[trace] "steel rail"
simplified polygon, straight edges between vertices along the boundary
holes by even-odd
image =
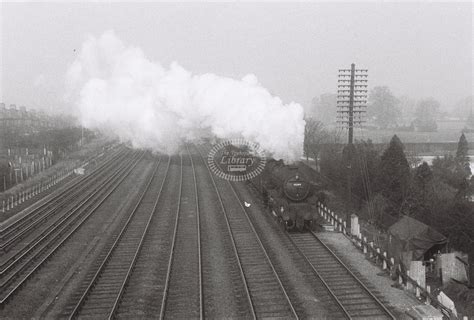
[[[129,280],[144,242],[145,237],[147,233],[153,217],[155,216],[157,206],[161,196],[164,185],[168,175],[167,174],[169,170],[171,157],[168,157],[168,162],[165,176],[163,180],[151,213],[146,225],[145,229],[141,238],[137,249],[134,256],[121,287],[119,292],[116,298],[111,311],[107,319],[113,319],[118,308],[119,304]],[[154,171],[153,176],[156,172],[159,164],[159,162]]]
[[[1,285],[1,289],[10,283],[22,270],[28,267],[31,261],[50,247],[51,243],[60,236],[76,221],[82,216],[79,215],[74,216],[75,212],[81,209],[80,213],[82,213],[91,206],[82,207],[83,205],[88,203],[91,199],[93,200],[98,199],[97,195],[91,194],[84,198],[80,206],[71,211],[66,213],[65,217],[61,222],[63,223],[56,224],[53,229],[46,232],[41,233],[38,237],[34,239],[34,243],[32,242],[26,247],[26,251],[22,251],[20,255],[15,257],[16,259],[11,262],[1,273],[2,275],[11,269],[23,259],[27,254],[31,252],[39,246],[41,242],[46,241],[48,237],[53,236],[49,241],[39,248],[37,252],[33,252],[33,256],[26,260],[20,268],[12,273]],[[127,166],[133,165],[134,160],[137,164],[140,159],[133,159],[127,164],[123,165],[100,187],[106,186],[116,181],[120,178],[120,174],[123,174],[122,170],[127,169]],[[102,189],[103,190],[99,195],[105,194],[108,190]],[[68,223],[67,219],[72,216]],[[57,230],[56,234],[52,233]],[[130,167],[129,171],[131,171]]]
[[[349,319],[351,319],[351,317],[349,313],[338,298],[337,296],[330,287],[325,280],[316,269],[312,263],[310,262],[308,258],[298,246],[294,240],[287,233],[287,236],[290,241],[294,246],[298,252],[304,259],[306,262],[311,268],[313,272],[321,281],[342,311],[343,311],[344,315]]]
[[[393,315],[377,297],[363,284],[337,256],[333,251],[329,248],[311,231],[312,236],[316,238],[338,261],[351,275],[358,283],[362,287],[384,312],[387,315],[392,319],[396,319]],[[303,254],[302,250],[298,247],[293,239],[289,235],[288,237],[290,240],[294,244],[296,248],[301,254],[305,260],[311,267],[314,273],[315,273],[325,286],[341,308],[347,318],[351,319],[354,317],[350,315],[348,310],[343,306],[342,302],[338,299],[336,294],[331,289],[329,285],[325,280],[319,273],[314,266],[309,260],[307,256]],[[250,219],[249,215],[240,198],[232,183],[229,180],[228,183],[231,187],[235,197],[236,197],[242,210],[244,211],[247,218],[251,226],[258,238],[259,237]],[[263,243],[261,243],[259,238],[260,245],[263,247]],[[290,298],[287,296],[288,300]]]
[[[135,205],[127,219],[125,223],[122,227],[114,241],[111,247],[102,261],[99,267],[95,273],[92,279],[84,291],[79,300],[75,305],[75,306],[69,317],[69,319],[76,317],[85,301],[87,297],[90,293],[101,274],[114,251],[128,227],[138,207],[139,207],[144,196],[148,190],[155,176],[156,171],[158,167],[158,164],[154,169],[153,173],[148,180],[144,190]]]
[[[122,174],[122,170],[126,169],[130,165],[135,161],[134,157],[130,162],[120,165],[120,167],[113,172],[113,174],[105,179],[100,186],[96,187],[93,191],[97,190],[101,191],[97,194],[93,192],[88,193],[86,197],[82,198],[77,204],[75,208],[61,216],[49,227],[34,238],[24,247],[18,251],[15,255],[1,264],[1,268],[0,275],[4,275],[8,271],[22,259],[27,254],[37,247],[40,243],[52,235],[55,230],[61,230],[60,228],[65,226],[66,221],[70,218],[88,202],[92,199],[105,192],[105,187],[113,183]]]
[[[44,207],[50,204],[56,200],[60,196],[70,191],[86,181],[97,172],[101,172],[103,168],[109,165],[118,158],[126,155],[124,150],[117,150],[114,154],[110,155],[105,162],[101,163],[99,167],[96,168],[87,176],[77,180],[73,180],[64,186],[60,189],[58,194],[50,194],[45,197],[47,198],[44,202],[40,203],[38,207],[33,208],[31,212],[28,213],[7,225],[3,227],[0,231],[0,237],[2,240],[2,245],[0,245],[0,249],[3,248],[3,239],[12,233],[20,227],[24,228],[24,225],[37,215],[39,210],[44,209]],[[44,198],[38,201],[41,202]]]
[[[110,162],[104,163],[104,166],[100,167],[100,172],[97,176],[91,175],[77,181],[70,181],[74,184],[64,186],[65,189],[56,194],[46,202],[38,207],[33,209],[32,211],[7,227],[0,246],[0,250],[7,253],[13,245],[30,234],[32,230],[35,231],[37,226],[41,226],[50,218],[60,214],[60,210],[66,207],[74,205],[75,197],[84,193],[92,184],[97,183],[107,175],[109,171],[102,171],[105,166],[109,166],[112,161],[118,162],[122,158],[127,155],[123,153],[122,157],[114,157]],[[73,204],[68,203],[73,199]],[[46,229],[52,227],[47,225]],[[2,262],[2,269],[5,262]],[[95,170],[92,174],[96,173]]]
[[[255,308],[254,304],[252,300],[247,278],[243,269],[242,264],[235,241],[232,229],[231,228],[227,212],[225,208],[224,204],[212,173],[206,161],[197,146],[194,146],[198,153],[206,167],[208,173],[210,177],[219,202],[220,207],[226,222],[227,229],[232,246],[234,254],[236,258],[242,280],[245,290],[248,303],[250,308],[251,314],[253,319],[257,319]]]
[[[274,266],[269,256],[267,251],[264,246],[251,220],[247,211],[243,205],[241,200],[238,195],[232,183],[227,180],[227,183],[230,187],[236,200],[237,200],[242,211],[255,236],[258,243],[276,279],[283,294],[290,308],[291,312],[295,318],[295,319],[299,319],[299,317],[295,310],[292,302],[288,295]],[[202,154],[200,152],[201,156],[202,158]]]
[[[385,312],[387,316],[394,320],[396,319],[395,317],[387,308],[367,287],[350,269],[328,246],[323,242],[319,238],[313,231],[310,231],[310,233],[327,251],[332,257],[336,259],[339,264],[348,272],[359,285],[379,306]]]
[[[159,319],[164,319],[166,303],[168,295],[171,270],[174,254],[174,250],[176,242],[176,238],[180,211],[182,194],[183,176],[183,165],[182,156],[180,153],[180,180],[178,196],[178,200],[174,227],[173,234],[173,238],[170,252],[170,256],[168,261],[167,272],[163,294],[161,303]]]
[[[82,225],[95,211],[106,200],[129,174],[141,159],[141,156],[125,173],[117,182],[113,187],[99,202],[95,204],[91,210],[87,215],[83,217],[81,221],[61,239],[59,243],[54,246],[47,255],[40,260],[36,266],[17,283],[0,301],[0,306],[4,305],[12,296],[29,278],[33,274],[40,268],[47,259],[55,253],[57,249],[61,247]],[[63,236],[60,234],[55,237]]]
[[[232,190],[234,195],[238,202],[240,207],[245,214],[245,216],[250,225],[265,256],[268,261],[273,272],[288,303],[295,318],[299,320],[299,318],[289,297],[284,287],[278,274],[275,269],[265,248],[249,216],[247,211],[243,205],[241,200],[238,195],[233,185],[230,181],[227,181]]]
[[[25,221],[25,225],[28,221],[30,224],[26,227],[22,228],[22,224],[9,231],[14,232],[19,230],[21,231],[16,233],[4,243],[1,249],[5,252],[10,252],[4,248],[11,248],[16,243],[17,243],[36,230],[35,227],[42,225],[49,219],[55,216],[57,219],[43,230],[42,233],[46,233],[51,228],[63,217],[60,210],[66,207],[73,208],[79,204],[79,206],[81,201],[80,199],[83,198],[84,190],[87,190],[85,194],[90,194],[90,187],[94,184],[102,183],[104,179],[106,180],[110,178],[108,170],[106,171],[98,177],[87,181],[82,180],[80,181],[85,183],[79,189],[67,194],[61,194],[55,199],[50,201],[48,206],[43,207],[43,208],[35,213],[35,216],[42,214],[37,220],[30,219]],[[0,265],[0,269],[3,269],[8,260],[5,260]],[[122,166],[115,170],[117,171],[126,164],[119,164]],[[68,203],[72,199],[74,199],[72,204]],[[79,199],[75,199],[78,195]]]
[[[194,163],[191,153],[190,154],[188,146],[186,143],[186,149],[190,157],[193,174],[194,184],[195,195],[196,207],[197,231],[198,235],[198,257],[199,279],[199,293],[200,315],[200,319],[204,319],[204,304],[203,283],[202,278],[203,280],[202,265],[202,244],[201,239],[200,216],[200,209],[198,193],[196,174]]]
[[[89,295],[105,269],[108,262],[112,256],[126,231],[131,223],[132,219],[140,206],[145,195],[148,191],[153,180],[155,179],[157,170],[160,162],[158,162],[148,180],[144,190],[135,205],[118,235],[115,239],[111,247],[102,261],[99,267],[78,301],[75,306],[68,319],[74,319],[79,313],[88,296]],[[124,280],[120,286],[119,292],[115,299],[108,317],[109,318],[113,317],[117,306],[132,269],[136,261],[136,259],[141,248],[142,243],[152,217],[154,213],[155,205],[151,212],[138,246],[135,251],[134,256],[125,276]],[[159,194],[154,204],[156,204],[160,196]],[[166,176],[162,183],[161,187],[162,189]]]

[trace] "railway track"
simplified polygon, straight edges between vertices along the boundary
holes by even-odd
[[[297,239],[310,236],[314,239],[317,236],[313,233],[308,234],[300,233],[286,233],[288,241],[282,238],[281,242],[292,256],[293,261],[298,262],[301,271],[307,274],[311,272],[313,279],[308,279],[314,287],[318,288],[318,298],[323,297],[326,306],[332,317],[340,319],[396,319],[387,308],[350,270],[337,256],[320,242],[319,243],[325,250],[316,250],[311,241],[303,242]],[[282,275],[281,282],[287,288],[287,294],[291,301],[298,301],[298,293],[293,292],[290,281],[284,276],[285,272],[278,262],[278,258],[273,251],[269,249],[268,254],[273,263],[273,267],[277,273]],[[226,182],[234,195],[253,228],[258,228],[258,224],[252,216],[247,213],[247,209],[242,205],[243,201],[232,182]],[[294,303],[294,311],[303,317],[311,317],[311,314],[304,314],[304,309],[298,303]],[[267,237],[261,236],[260,240],[263,246],[271,248],[272,244],[268,242]],[[266,231],[258,229],[261,233]]]
[[[129,159],[129,161],[121,163],[117,168],[111,167],[97,179],[93,179],[88,183],[95,182],[97,186],[85,185],[86,189],[82,188],[80,193],[73,192],[64,196],[65,200],[59,195],[56,201],[50,201],[51,205],[44,208],[39,214],[35,212],[34,218],[28,219],[28,224],[22,223],[19,226],[15,224],[14,233],[9,233],[5,244],[9,250],[5,249],[0,264],[0,276],[4,277],[7,271],[20,260],[38,244],[43,242],[70,219],[75,217],[77,212],[89,201],[97,198],[97,196],[104,192],[104,187],[112,184],[127,167],[137,159]],[[22,218],[20,221],[25,222]],[[66,202],[70,201],[69,205]]]
[[[113,243],[104,256],[97,260],[100,264],[90,272],[83,283],[83,287],[78,292],[79,298],[76,302],[73,296],[73,303],[65,310],[72,309],[68,318],[112,318],[117,310],[141,249],[145,237],[149,229],[150,223],[156,211],[156,207],[161,193],[169,166],[169,160],[165,171],[159,171],[161,160],[155,164],[152,174],[131,213],[124,218],[124,222],[120,230],[113,238]]]
[[[237,252],[224,212],[225,208],[222,207],[219,196],[215,191],[215,185],[205,163],[198,153],[194,152],[191,156],[195,165],[198,186],[198,201],[200,209],[204,212],[200,220],[202,233],[201,244],[203,249],[202,256],[203,308],[203,318],[219,319],[224,318],[241,318],[248,319],[255,318],[249,294]]]
[[[151,202],[152,197],[156,197],[152,209],[143,207],[141,215],[147,218],[146,227],[135,227],[130,224],[141,225],[140,212],[131,215],[86,287],[68,318],[115,318],[133,317],[142,314],[163,318],[202,318],[202,294],[200,246],[199,211],[194,166],[191,158],[179,156],[169,160],[167,169],[158,192],[154,186],[155,182],[144,192],[137,205]],[[153,303],[138,311],[134,302],[143,290],[143,283],[138,281],[144,277],[150,279],[150,267],[148,254],[159,257],[162,261],[164,256],[168,257],[168,263],[157,267],[159,273],[155,274],[146,296],[153,297]],[[168,228],[160,232],[154,228],[158,225],[163,225]],[[172,210],[166,210],[169,206],[173,201],[177,203]],[[153,243],[158,243],[162,250],[153,249]],[[154,233],[146,233],[151,225]],[[140,243],[136,244],[135,238],[140,238]],[[171,161],[172,173],[168,174]],[[124,269],[129,270],[125,276]],[[144,254],[140,254],[143,248]]]
[[[119,227],[107,241],[102,252],[83,277],[81,287],[72,296],[62,316],[71,318],[113,318],[126,319],[141,317],[177,318],[181,319],[215,317],[299,319],[311,316],[288,272],[282,265],[271,241],[250,211],[245,207],[235,184],[225,180],[215,178],[198,148],[193,146],[193,151],[168,158],[167,165],[157,161],[133,209],[122,220]],[[61,215],[61,202],[50,202],[42,208],[43,213],[37,214],[39,223],[33,215],[19,223],[34,231],[34,223],[43,224],[44,232],[40,232],[31,240],[29,235],[18,237],[8,250],[14,257],[8,260],[4,267],[0,263],[0,304],[6,303],[30,276],[70,237],[131,171],[141,158],[141,153],[122,165],[111,174],[94,181],[100,184],[91,189],[89,184],[80,185],[84,191],[89,188],[89,194],[78,200],[71,210]],[[318,242],[315,234],[292,234],[284,234],[286,248],[300,273],[311,274],[311,286],[326,293],[328,298],[322,300],[328,304],[333,318],[364,319],[396,319],[383,304],[322,242]],[[216,279],[210,271],[217,258],[212,256],[214,248],[220,247],[211,241],[217,237],[214,233],[219,233],[221,253],[225,256],[224,260],[228,287],[229,295],[233,300],[232,314],[214,313],[218,309],[225,310],[226,306],[216,305],[222,298],[214,296],[220,292],[208,285]],[[209,201],[202,194],[211,195],[214,209],[212,217],[214,228],[202,222],[203,216],[210,215]],[[48,210],[57,212],[49,218],[41,220],[41,216],[48,214]],[[125,159],[116,154],[115,161]],[[10,230],[5,239],[15,234]],[[19,255],[13,254],[17,248]]]
[[[389,310],[357,277],[337,256],[334,252],[321,241],[313,231],[308,233],[289,233],[290,237],[294,243],[306,260],[314,269],[314,273],[323,281],[325,285],[337,301],[341,309],[349,319],[395,319],[395,317]]]
[[[165,292],[166,278],[169,269],[167,263],[171,254],[171,250],[179,202],[179,196],[181,188],[181,160],[179,156],[171,156],[169,168],[155,211],[158,212],[152,220],[149,228],[153,232],[148,232],[145,236],[140,254],[135,265],[134,270],[129,279],[127,287],[115,314],[115,318],[120,319],[132,319],[137,317],[144,318],[157,318],[162,312],[162,303]]]
[[[201,260],[201,250],[200,219],[199,204],[197,196],[196,174],[195,173],[194,163],[188,152],[185,156],[181,156],[181,169],[179,199],[171,246],[171,253],[169,259],[161,310],[160,315],[160,319],[167,318],[190,319],[203,318],[202,277]]]
[[[268,216],[262,214],[261,209],[255,206],[246,208],[248,215],[257,231],[261,236],[261,241],[266,248],[277,272],[281,275],[282,282],[287,289],[288,294],[291,300],[294,301],[294,307],[298,315],[302,318],[318,318],[347,319],[347,315],[341,309],[337,301],[319,277],[315,276],[313,268],[301,254],[301,253],[289,236],[287,232],[282,230],[281,225],[277,223],[268,222]],[[239,183],[232,183],[233,191],[242,204],[245,199],[249,199],[251,190],[247,190],[247,186],[239,186]]]
[[[180,318],[193,318],[204,317],[203,298],[201,258],[200,235],[200,223],[199,214],[200,210],[199,199],[197,195],[197,182],[193,158],[181,160],[183,164],[179,173],[171,174],[176,179],[169,179],[180,181],[179,186],[170,186],[164,189],[170,194],[162,198],[168,199],[170,195],[178,195],[179,201],[173,209],[174,215],[162,211],[161,219],[154,219],[152,223],[158,226],[165,226],[162,231],[158,230],[152,234],[145,237],[144,246],[145,254],[139,256],[137,264],[125,294],[116,314],[117,318],[128,318],[140,315],[148,316],[160,314],[161,318],[175,317]],[[166,270],[166,280],[162,277],[164,269],[157,265],[156,272],[150,272],[150,263],[146,264],[142,262],[150,261],[155,262],[168,254],[169,258]],[[151,248],[158,246],[169,248],[169,251],[165,250],[160,254]],[[156,302],[160,296],[155,288],[164,288],[161,297],[161,305]],[[151,294],[154,298],[150,304],[143,303]],[[142,280],[148,280],[149,290],[145,289]],[[172,230],[172,236],[166,236],[166,230]],[[159,207],[165,211],[165,207],[164,202]],[[149,254],[156,258],[150,260]],[[160,276],[152,275],[157,272]],[[172,221],[168,221],[170,216]]]
[[[234,245],[241,276],[245,284],[251,317],[255,319],[260,318],[298,319],[299,318],[284,286],[266,250],[245,209],[233,190],[231,182],[214,178],[202,155],[197,148],[200,155],[207,167],[220,203],[228,227],[227,229]]]
[[[77,200],[82,195],[94,184],[98,184],[108,174],[107,169],[111,164],[126,156],[125,149],[113,155],[88,175],[77,180],[74,180],[69,183],[57,193],[50,197],[46,200],[41,202],[38,206],[33,206],[32,210],[5,226],[0,231],[0,251],[6,253],[17,243],[22,239],[29,235],[33,230],[37,232],[39,227],[47,222],[52,220],[54,216],[60,214],[61,210],[68,207],[72,207]],[[1,260],[5,262],[5,254]]]
[[[121,164],[118,168],[114,169],[110,175],[97,186],[88,193],[82,196],[79,204],[69,211],[62,211],[62,215],[46,230],[41,230],[32,239],[24,240],[22,246],[2,264],[0,288],[0,305],[3,306],[21,287],[47,260],[57,249],[63,245],[66,241],[94,212],[108,197],[118,186],[133,169],[143,156],[143,154],[137,154],[128,161]]]

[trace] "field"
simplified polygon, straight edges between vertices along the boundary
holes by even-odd
[[[354,133],[355,139],[361,139],[365,140],[370,139],[375,143],[388,143],[393,135],[395,134],[400,138],[403,143],[435,143],[458,142],[463,129],[465,126],[465,121],[438,121],[438,132],[412,132],[399,130],[395,129],[377,130],[356,129]],[[465,136],[472,146],[474,142],[474,133],[465,133]]]

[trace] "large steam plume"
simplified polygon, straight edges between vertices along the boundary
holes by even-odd
[[[124,141],[131,141],[134,146],[150,148],[160,152],[174,153],[183,141],[196,141],[205,136],[214,136],[218,138],[243,138],[259,144],[275,158],[291,161],[298,159],[302,152],[304,130],[303,109],[299,104],[293,103],[285,105],[260,85],[256,77],[251,74],[247,75],[240,81],[211,74],[193,75],[175,62],[168,69],[146,58],[141,49],[125,45],[111,30],[98,37],[90,37],[85,41],[76,59],[69,68],[67,76],[68,96],[75,106],[83,125],[92,128],[100,128],[117,136]]]

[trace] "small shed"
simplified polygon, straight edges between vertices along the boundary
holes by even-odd
[[[439,251],[444,251],[447,243],[447,238],[443,235],[431,227],[413,218],[406,216],[404,216],[391,226],[388,231],[389,236],[388,253],[398,261],[402,260],[405,266],[409,266],[409,261],[416,260],[421,261],[430,259],[433,255]]]

